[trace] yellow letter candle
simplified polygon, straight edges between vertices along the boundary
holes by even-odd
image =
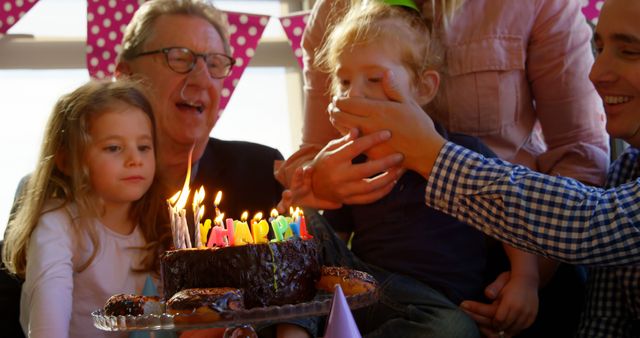
[[[251,227],[252,235],[255,244],[260,244],[269,242],[267,237],[269,230],[269,226],[266,220],[262,220],[262,213],[258,212],[251,221]]]
[[[246,221],[248,217],[248,212],[244,211],[241,217],[241,221],[234,221],[234,227],[235,231],[234,238],[235,239],[233,245],[238,246],[249,244],[253,244],[254,242],[250,231],[248,225]]]
[[[204,223],[200,225],[201,229],[200,228],[201,242],[206,248],[207,244],[207,237],[208,233],[211,228],[211,221],[210,219],[206,219]]]

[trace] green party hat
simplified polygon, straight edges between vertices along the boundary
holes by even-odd
[[[390,5],[394,5],[407,7],[415,10],[419,12],[420,12],[420,10],[413,0],[382,0],[386,3]]]

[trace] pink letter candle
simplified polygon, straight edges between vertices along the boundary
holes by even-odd
[[[224,218],[224,213],[221,214],[215,217],[214,222],[215,226],[211,229],[208,241],[206,246],[209,247],[217,246],[219,247],[224,246],[224,242],[220,239],[218,238],[219,236],[219,231],[224,230],[222,226],[222,221]]]
[[[222,247],[223,246],[232,246],[234,243],[234,224],[232,219],[227,217],[226,222],[226,230],[219,229],[218,232],[218,237],[217,241],[219,241],[223,243]],[[226,236],[226,242],[224,239]]]

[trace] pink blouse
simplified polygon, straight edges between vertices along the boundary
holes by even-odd
[[[601,101],[588,77],[593,58],[590,42],[592,32],[580,10],[579,0],[469,0],[455,13],[444,42],[446,53],[445,60],[446,74],[439,92],[441,105],[432,115],[450,131],[476,136],[486,143],[501,158],[549,174],[573,177],[587,183],[601,185],[604,181],[609,161],[608,137],[604,128],[605,117]],[[305,92],[305,113],[301,148],[275,170],[277,178],[287,187],[294,169],[313,159],[330,140],[341,136],[330,123],[326,109],[330,100],[328,74],[321,72],[314,67],[314,52],[322,43],[327,26],[341,10],[331,11],[334,6],[344,8],[349,0],[317,0],[303,37]]]

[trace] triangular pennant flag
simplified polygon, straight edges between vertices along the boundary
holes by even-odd
[[[0,0],[0,37],[3,35],[17,22],[39,1],[37,0]]]
[[[310,13],[309,11],[295,13],[279,18],[281,24],[287,36],[295,56],[298,62],[300,67],[303,68],[302,53],[303,55],[301,45],[303,32],[307,24]]]
[[[587,1],[583,1],[583,3],[586,2],[582,7],[582,11],[588,21],[589,21],[595,25],[599,16],[601,8],[604,2],[603,0],[589,0]]]
[[[339,284],[336,284],[332,301],[332,305],[327,324],[324,337],[327,338],[361,338],[361,335],[358,329],[344,294]]]
[[[232,69],[231,74],[225,79],[221,96],[220,105],[220,112],[225,108],[245,69],[255,54],[255,50],[266,26],[269,20],[270,16],[233,12],[225,12],[227,16],[227,20],[229,25],[230,43],[232,54],[236,61],[235,65]]]
[[[120,50],[123,33],[126,26],[139,6],[140,1],[136,0],[111,1],[105,0],[90,0],[88,4],[87,25],[87,66],[91,77],[98,78],[111,77],[115,70],[115,62],[117,55]],[[246,67],[254,55],[256,47],[269,20],[269,16],[232,12],[225,12],[229,24],[230,44],[236,63],[230,75],[225,79],[221,95],[220,110],[224,109]]]
[[[148,274],[142,291],[142,295],[145,296],[159,296],[157,289],[157,288],[151,277]]]
[[[121,43],[124,31],[131,18],[139,6],[139,0],[122,0],[118,1],[100,0],[89,0],[87,8],[87,53],[86,57],[88,70],[91,77],[96,78],[107,78],[112,76],[115,70],[115,62],[117,55],[121,48]]]

